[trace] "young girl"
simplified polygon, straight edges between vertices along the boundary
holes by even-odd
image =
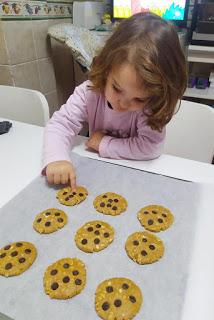
[[[176,31],[172,25],[158,16],[148,13],[139,13],[123,21],[106,43],[104,47],[94,60],[89,75],[89,80],[77,87],[66,103],[52,117],[46,126],[44,140],[44,171],[50,184],[66,184],[70,182],[72,189],[76,192],[76,183],[75,170],[70,159],[70,153],[75,136],[81,131],[83,121],[89,123],[89,138],[86,142],[86,146],[98,152],[101,157],[120,159],[149,160],[159,157],[162,152],[165,138],[165,126],[172,117],[177,103],[184,93],[187,81],[185,57],[182,51]]]

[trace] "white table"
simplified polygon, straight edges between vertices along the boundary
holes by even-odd
[[[76,146],[72,150],[83,156],[131,167],[155,173],[192,181],[200,183],[201,188],[201,192],[198,204],[202,213],[198,222],[192,262],[191,264],[189,280],[188,279],[183,315],[181,320],[197,320],[205,319],[209,320],[214,319],[214,305],[213,301],[214,293],[214,252],[213,248],[214,238],[213,228],[214,224],[213,204],[214,190],[214,167],[211,165],[183,159],[167,155],[163,155],[159,159],[145,162],[133,161],[124,161],[101,159],[95,154],[85,151],[83,142],[86,138],[82,137],[78,137]],[[13,121],[13,126],[8,134],[0,135],[0,190],[0,208],[5,204],[40,174],[41,166],[41,159],[43,128],[36,126]]]
[[[42,142],[44,128],[37,126],[19,122],[12,121],[13,125],[9,132],[0,136],[0,186],[1,190],[0,195],[0,208],[6,203],[40,174],[41,166]],[[117,160],[105,159],[101,158],[96,154],[89,152],[85,150],[84,142],[86,138],[79,136],[73,151],[83,156],[126,166],[155,173],[190,181],[214,183],[214,166],[208,164],[180,158],[168,155],[163,155],[158,159],[150,161],[139,161]],[[0,121],[5,120],[0,118]]]

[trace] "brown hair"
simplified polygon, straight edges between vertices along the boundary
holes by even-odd
[[[138,13],[127,19],[123,20],[97,56],[93,60],[91,69],[88,75],[92,83],[92,90],[99,91],[103,94],[106,84],[107,78],[111,70],[127,62],[132,64],[144,87],[148,91],[149,97],[148,106],[143,110],[148,117],[147,123],[153,129],[161,131],[164,126],[169,122],[174,113],[177,102],[182,96],[186,88],[187,80],[187,73],[185,57],[181,48],[176,30],[173,25],[154,14],[148,13]]]

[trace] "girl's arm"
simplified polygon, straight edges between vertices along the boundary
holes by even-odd
[[[83,125],[81,124],[87,120],[86,99],[86,91],[87,83],[85,82],[77,87],[74,92],[67,101],[60,109],[60,110],[54,113],[52,117],[49,121],[45,129],[44,135],[43,154],[43,168],[45,168],[49,163],[63,160],[70,161],[70,153],[74,138],[80,131]]]
[[[112,137],[107,135],[103,137],[99,145],[99,153],[101,157],[106,157],[116,159],[146,160],[150,160],[159,157],[163,151],[164,142],[165,138],[165,128],[160,132],[151,129],[146,123],[146,119],[144,115],[140,115],[137,121],[137,134],[135,137],[125,138],[118,138]]]

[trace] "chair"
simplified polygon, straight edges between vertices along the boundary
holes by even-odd
[[[23,122],[40,126],[45,126],[45,125],[49,119],[49,107],[46,99],[43,94],[38,91],[22,88],[7,86],[0,85],[0,117]]]
[[[204,162],[211,163],[214,155],[214,109],[206,105],[201,104],[193,102],[182,100],[181,103],[180,108],[174,116],[167,126],[166,133],[167,131],[164,153],[173,155],[193,160]]]

